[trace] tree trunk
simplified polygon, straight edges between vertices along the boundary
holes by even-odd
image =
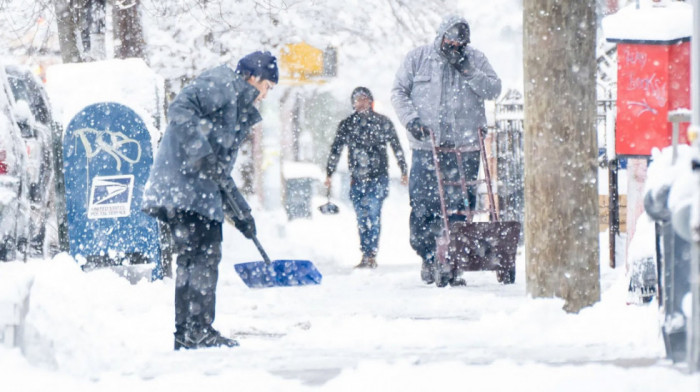
[[[526,272],[527,290],[533,297],[560,297],[566,301],[564,309],[569,312],[575,312],[600,300],[599,267],[597,175],[596,105],[595,74],[596,70],[595,51],[596,27],[595,0],[568,1],[554,0],[524,0],[524,27],[525,133],[525,172],[524,187],[525,209]]]
[[[81,50],[82,44],[79,40],[80,35],[79,32],[79,14],[77,10],[81,9],[83,4],[84,0],[54,0],[54,6],[57,19],[57,27],[59,38],[59,44],[63,63],[67,63],[82,62]]]
[[[106,34],[106,0],[88,0],[89,7],[87,11],[87,24],[89,51],[89,57],[93,60],[106,60],[106,44],[105,40]]]
[[[113,11],[113,20],[115,44],[115,58],[128,58],[132,57],[145,58],[144,52],[145,42],[141,23],[140,10],[140,0],[120,0],[114,2]]]

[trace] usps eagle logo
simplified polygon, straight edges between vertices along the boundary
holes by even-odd
[[[119,175],[117,176],[97,176],[93,178],[90,194],[88,209],[88,219],[95,219],[125,217],[130,215],[131,206],[134,184],[134,175]]]

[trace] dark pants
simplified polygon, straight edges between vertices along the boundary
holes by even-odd
[[[218,268],[221,258],[222,226],[220,222],[211,220],[193,212],[178,212],[174,218],[168,221],[172,233],[173,245],[173,253],[177,253],[177,263],[175,297],[175,314],[176,334],[210,327],[214,320],[216,299],[215,295],[218,277]]]
[[[382,177],[360,181],[354,180],[351,184],[350,195],[357,218],[357,222],[360,239],[360,245],[363,255],[368,256],[372,256],[376,255],[378,248],[379,236],[381,229],[381,211],[384,200],[388,193],[388,176],[382,176]]]
[[[411,209],[410,220],[410,242],[413,249],[424,259],[433,257],[436,246],[436,237],[440,235],[443,226],[438,185],[432,151],[420,150],[412,150],[412,162],[409,181],[409,193]],[[472,186],[468,188],[466,199],[462,192],[461,187],[457,186],[444,186],[444,192],[447,211],[464,211],[468,208],[472,210],[476,207],[476,187]],[[459,170],[457,164],[457,157],[455,153],[440,153],[439,157],[441,174],[444,182],[454,182],[459,181]],[[462,153],[462,163],[466,181],[475,181],[478,175],[480,159],[480,151]]]

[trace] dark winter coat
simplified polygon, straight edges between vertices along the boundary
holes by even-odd
[[[388,176],[388,164],[387,143],[391,145],[403,176],[407,174],[407,168],[405,157],[392,122],[387,117],[370,110],[369,114],[365,115],[356,112],[340,122],[327,163],[327,175],[330,177],[336,169],[343,147],[348,145],[348,164],[352,180],[359,181]]]
[[[421,122],[435,132],[439,145],[448,142],[457,146],[471,146],[478,142],[477,130],[486,126],[484,100],[497,98],[501,91],[501,82],[483,53],[469,45],[465,48],[469,72],[462,74],[444,58],[440,50],[443,36],[448,29],[458,23],[468,23],[463,18],[452,16],[444,20],[433,43],[416,48],[407,54],[396,75],[392,91],[392,103],[401,122],[406,125],[415,118],[420,118]],[[429,138],[419,142],[409,132],[408,137],[412,149],[428,150],[431,148]]]
[[[252,126],[262,119],[253,103],[259,92],[228,66],[223,65],[204,72],[178,94],[170,106],[168,113],[169,123],[161,142],[145,189],[142,206],[144,211],[161,219],[173,217],[176,210],[191,211],[210,219],[223,222],[224,218],[220,188],[228,187],[243,210],[250,210],[230,175],[235,162],[239,147],[248,134]]]

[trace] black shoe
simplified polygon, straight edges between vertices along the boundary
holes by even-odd
[[[427,284],[431,284],[435,282],[434,277],[435,262],[433,258],[428,257],[423,259],[421,270],[421,279]]]
[[[183,349],[194,349],[214,347],[236,347],[240,345],[236,340],[224,337],[217,331],[212,328],[204,328],[197,331],[190,331],[185,333],[184,336],[176,334],[174,345],[175,350]]]
[[[449,280],[449,285],[453,287],[467,286],[467,281],[462,278],[458,277],[453,277],[453,278]]]

